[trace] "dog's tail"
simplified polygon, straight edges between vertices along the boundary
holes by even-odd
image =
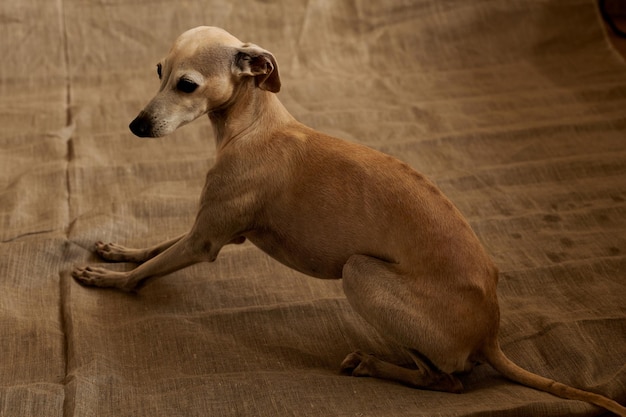
[[[498,342],[496,341],[490,346],[483,349],[483,358],[488,363],[496,370],[507,378],[518,383],[567,399],[585,401],[606,409],[622,417],[626,417],[626,408],[610,398],[594,393],[571,387],[566,385],[530,372],[525,370],[517,365],[508,358],[501,349]]]

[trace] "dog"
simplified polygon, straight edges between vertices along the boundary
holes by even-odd
[[[161,137],[207,113],[216,139],[217,154],[215,164],[208,172],[195,221],[189,233],[147,249],[131,249],[117,244],[97,242],[94,250],[105,260],[134,262],[141,264],[129,272],[120,272],[98,267],[75,267],[71,275],[81,284],[134,291],[149,278],[164,275],[199,262],[214,261],[223,245],[241,243],[247,239],[279,262],[310,276],[328,279],[343,279],[343,288],[350,305],[383,335],[404,348],[418,369],[402,367],[358,351],[349,354],[341,364],[342,372],[356,376],[370,376],[396,381],[411,387],[457,393],[464,388],[455,374],[470,371],[477,362],[486,362],[510,380],[565,398],[589,402],[626,417],[626,408],[604,396],[571,387],[523,370],[507,358],[498,344],[499,310],[496,290],[499,272],[464,217],[433,183],[401,161],[367,147],[325,135],[297,122],[277,98],[281,83],[276,59],[270,52],[254,44],[244,43],[218,27],[198,27],[182,34],[156,69],[162,84],[158,93],[130,124],[130,130],[139,137]]]

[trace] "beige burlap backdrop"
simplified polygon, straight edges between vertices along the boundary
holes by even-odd
[[[337,367],[346,354],[357,348],[388,358],[405,360],[353,312],[342,294],[341,283],[308,278],[279,265],[250,244],[225,248],[215,264],[200,264],[148,283],[138,295],[80,287],[69,275],[72,265],[101,262],[92,253],[93,242],[100,239],[135,246],[149,245],[185,232],[193,220],[205,173],[214,160],[213,138],[206,117],[159,141],[134,138],[126,126],[158,89],[155,65],[181,31],[202,24],[216,25],[275,53],[284,85],[279,97],[298,119],[314,128],[394,154],[434,180],[465,214],[502,271],[499,292],[502,309],[501,342],[507,354],[524,368],[626,402],[626,64],[608,45],[593,0],[482,1],[396,0],[236,0],[232,1],[26,0],[0,4],[0,415],[5,416],[488,416],[596,416],[603,411],[581,402],[566,401],[507,381],[486,365],[462,378],[467,392],[462,395],[417,391],[387,381],[339,376]]]

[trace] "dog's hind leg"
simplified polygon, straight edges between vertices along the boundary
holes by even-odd
[[[417,369],[406,368],[358,351],[349,354],[341,364],[341,372],[355,376],[370,376],[395,381],[416,388],[450,392],[461,392],[463,388],[462,383],[453,375],[443,371],[425,355],[422,349],[432,351],[438,348],[444,335],[437,331],[437,326],[427,324],[434,320],[428,307],[429,297],[423,297],[416,293],[416,286],[410,282],[417,279],[398,270],[397,265],[372,257],[360,255],[353,255],[343,268],[343,283],[344,291],[352,307],[384,336],[394,341],[407,351],[417,366]]]
[[[341,364],[341,372],[353,376],[368,376],[395,381],[414,388],[455,393],[460,393],[463,389],[462,383],[453,375],[445,373],[428,364],[411,353],[411,357],[415,360],[418,369],[410,369],[381,360],[372,355],[366,354],[359,351],[355,351],[347,356]]]

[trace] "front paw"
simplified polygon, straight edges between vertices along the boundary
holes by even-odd
[[[126,260],[126,255],[127,249],[120,245],[113,243],[105,243],[101,241],[95,242],[95,250],[98,255],[102,258],[108,261],[112,261],[117,262]]]
[[[113,271],[104,268],[87,266],[85,267],[75,267],[72,272],[72,277],[78,282],[83,285],[105,288],[117,288],[126,291],[132,291],[133,288],[127,288],[128,278],[126,273]]]

